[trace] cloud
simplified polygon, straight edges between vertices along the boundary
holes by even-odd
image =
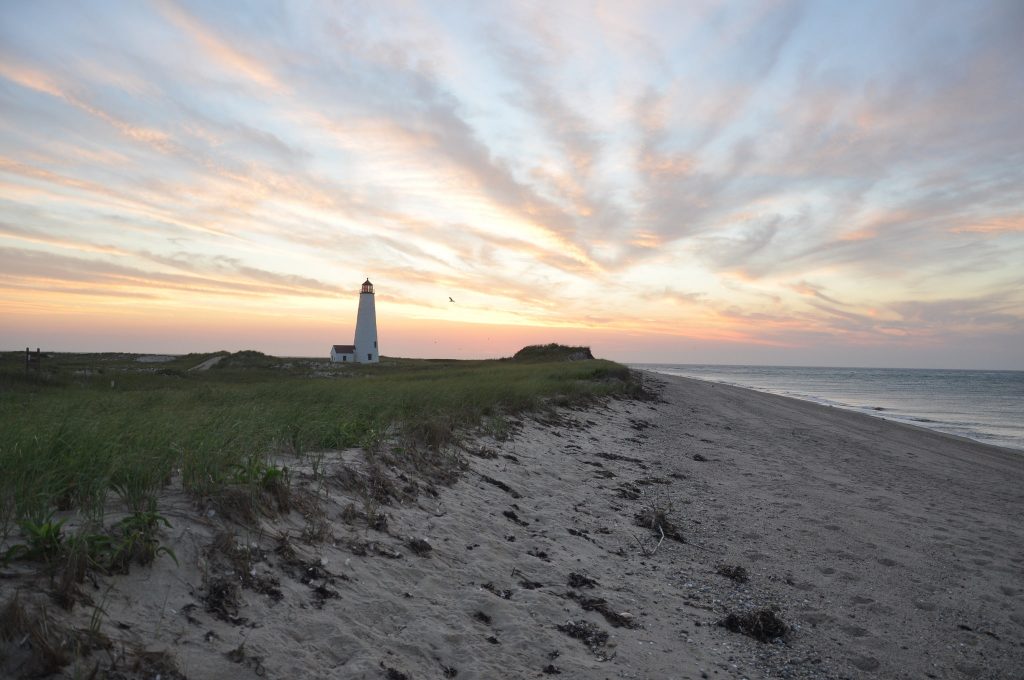
[[[5,237],[30,243],[39,244],[86,252],[119,255],[128,255],[127,251],[117,247],[109,245],[95,244],[84,241],[62,237],[31,229],[24,229],[0,222],[0,237]]]
[[[994,235],[1001,234],[1019,233],[1024,232],[1024,216],[998,217],[994,216],[988,219],[980,221],[971,220],[965,224],[954,226],[948,229],[949,233],[960,234],[969,233]]]
[[[76,285],[87,287],[105,286],[109,290],[123,293],[127,291],[159,291],[172,300],[173,292],[246,297],[304,296],[324,296],[338,294],[341,290],[310,278],[280,274],[242,266],[229,259],[212,260],[202,264],[187,264],[176,258],[148,257],[156,263],[191,272],[186,274],[144,269],[100,260],[79,258],[32,250],[0,247],[0,262],[3,266],[0,281],[14,286],[53,284],[55,290],[63,290]]]
[[[823,287],[818,285],[813,284],[807,281],[802,280],[788,287],[801,295],[809,296],[817,298],[831,305],[844,306],[847,304],[840,301],[833,297],[826,294]]]
[[[637,329],[790,347],[810,342],[876,343],[963,337],[973,329],[1001,338],[1024,317],[1024,301],[1007,291],[1022,285],[1024,178],[1024,79],[1019,2],[933,8],[924,22],[915,8],[790,2],[737,5],[482,6],[457,20],[443,6],[269,5],[251,10],[164,0],[151,5],[91,6],[59,12],[29,3],[10,8],[0,26],[0,238],[8,245],[0,253],[5,290],[108,293],[134,310],[132,297],[184,310],[211,302],[259,305],[285,296],[300,306],[334,305],[364,273],[382,281],[382,299],[410,316],[476,322]],[[435,302],[458,290],[458,309]]]
[[[1015,291],[972,298],[954,298],[934,300],[911,300],[895,302],[888,306],[900,316],[898,323],[901,327],[937,335],[951,333],[975,333],[989,331],[1004,333],[1019,333],[1024,331],[1024,319],[1019,313],[1022,301],[1020,292]]]
[[[667,300],[678,304],[687,306],[706,303],[708,299],[707,294],[702,292],[686,292],[677,290],[669,286],[665,286],[662,290],[642,293],[641,296],[646,299],[660,302]]]
[[[531,177],[570,208],[578,228],[585,228],[588,233],[604,237],[628,224],[628,217],[623,208],[610,198],[596,167],[605,160],[606,150],[600,139],[601,133],[597,125],[567,100],[565,91],[554,82],[554,77],[566,56],[566,48],[552,39],[531,51],[524,47],[524,42],[496,32],[497,51],[502,69],[517,89],[507,97],[511,105],[522,108],[531,118],[548,143],[553,159],[557,159],[557,169],[531,168]]]
[[[173,0],[156,0],[155,4],[163,15],[193,40],[212,63],[219,67],[223,73],[233,76],[240,75],[264,88],[276,92],[286,90],[286,87],[265,64],[222,38],[214,30],[186,11]]]
[[[775,215],[762,218],[743,225],[732,234],[720,236],[706,236],[701,239],[698,252],[704,258],[712,263],[717,269],[741,269],[748,271],[755,269],[762,254],[772,243],[785,223],[782,217]]]
[[[0,289],[10,291],[29,291],[45,294],[49,296],[55,295],[62,296],[67,295],[94,298],[107,298],[141,300],[160,300],[160,295],[138,291],[130,291],[114,289],[107,287],[84,287],[77,283],[52,281],[36,284],[7,280],[5,276],[0,273]]]

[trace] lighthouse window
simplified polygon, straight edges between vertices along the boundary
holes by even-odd
[[[368,353],[367,355],[367,359],[370,360],[372,360],[372,353]]]
[[[374,343],[374,347],[377,348],[377,342],[375,339]]]

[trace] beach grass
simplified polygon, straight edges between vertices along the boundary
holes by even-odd
[[[54,354],[45,358],[40,370],[25,370],[21,353],[0,354],[0,520],[3,540],[13,526],[44,527],[56,512],[73,511],[100,524],[110,494],[116,494],[129,512],[151,512],[154,495],[174,478],[197,497],[215,495],[227,485],[261,485],[280,468],[281,458],[317,451],[362,447],[372,449],[388,441],[393,458],[408,453],[411,459],[442,448],[471,427],[486,427],[500,434],[509,416],[525,411],[581,403],[602,396],[630,393],[638,388],[625,367],[603,360],[534,362],[383,359],[379,365],[334,365],[322,360],[277,358],[254,352],[194,354],[153,363],[127,354]],[[220,363],[204,371],[188,370],[217,355]]]

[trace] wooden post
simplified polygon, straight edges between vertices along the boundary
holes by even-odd
[[[39,370],[41,363],[41,350],[37,346],[34,356],[29,347],[26,347],[25,354],[25,367],[26,371],[32,368]]]

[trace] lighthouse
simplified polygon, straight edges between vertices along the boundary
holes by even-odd
[[[376,321],[374,288],[368,277],[361,287],[357,316],[355,331],[354,347],[355,361],[362,363],[374,363],[379,362],[378,338]]]

